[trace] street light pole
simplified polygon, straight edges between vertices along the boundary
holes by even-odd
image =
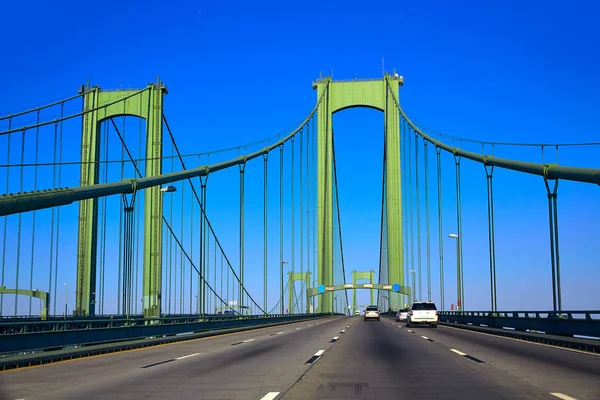
[[[449,237],[455,239],[456,241],[457,268],[457,291],[458,295],[457,297],[458,301],[457,306],[457,310],[462,311],[464,310],[464,306],[462,296],[462,288],[463,284],[462,279],[462,275],[460,259],[460,253],[459,238],[458,234],[449,234]]]
[[[65,318],[67,317],[68,313],[68,284],[66,281],[64,284],[66,289],[65,294],[66,292],[65,305]]]

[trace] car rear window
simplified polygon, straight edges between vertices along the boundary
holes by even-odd
[[[412,310],[437,310],[435,304],[431,303],[416,303],[412,305]]]
[[[378,308],[376,307],[368,307],[367,306],[366,311],[378,311]]]

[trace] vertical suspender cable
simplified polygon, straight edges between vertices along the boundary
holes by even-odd
[[[106,267],[105,269],[106,259],[106,251],[107,211],[107,198],[102,196],[103,204],[103,218],[102,222],[103,226],[102,245],[102,253],[101,276],[101,284],[100,288],[102,295],[102,301],[100,305],[100,314],[104,314],[105,296],[105,275]],[[109,151],[109,126],[105,122],[105,149],[104,154],[105,158],[104,169],[104,182],[108,184],[108,169],[109,165],[108,161]]]
[[[295,184],[294,168],[295,160],[295,136],[292,136],[291,141],[291,159],[290,163],[291,169],[291,261],[290,263],[292,276],[295,271],[295,190],[294,192]],[[293,308],[293,304],[288,304],[289,312],[294,314]],[[291,283],[295,291],[295,281],[292,279]]]
[[[54,293],[52,293],[52,280],[54,248],[54,241],[55,219],[55,208],[57,207],[52,207],[51,216],[51,221],[50,228],[51,226],[50,245],[49,270],[49,280],[48,293],[51,293],[52,297],[54,297]],[[54,123],[53,158],[52,188],[55,189],[56,187],[56,173],[57,153],[58,131],[58,123]],[[46,304],[46,308],[43,312],[47,315],[50,315],[49,310],[50,304]],[[0,301],[0,317],[2,314],[2,306]],[[0,285],[3,285],[3,281],[1,284]]]
[[[7,226],[8,216],[4,216],[3,242],[2,263],[2,267],[0,285],[4,286],[5,273],[6,251]],[[11,138],[11,134],[7,134],[7,156],[6,179],[6,186],[5,193],[9,193],[10,169],[10,158]],[[3,294],[0,294],[0,316],[2,316],[3,310]],[[8,123],[8,130],[11,130],[12,126],[12,118],[9,118]]]
[[[280,290],[281,314],[284,314],[284,304],[283,300],[284,296],[284,288],[283,281],[284,283],[283,258],[283,198],[283,178],[284,162],[283,158],[284,154],[284,146],[283,144],[279,146],[280,152]]]
[[[408,197],[409,193],[408,189],[407,164],[407,151],[408,143],[407,139],[408,135],[408,131],[407,124],[403,117],[400,117],[401,125],[401,143],[402,155],[401,159],[402,163],[402,184],[401,188],[402,192],[402,213],[401,217],[404,228],[403,241],[403,255],[404,261],[403,265],[404,269],[403,273],[404,281],[408,283],[410,281],[409,264],[409,248],[408,211]]]
[[[431,301],[431,275],[430,252],[430,214],[429,205],[428,182],[428,152],[427,141],[423,140],[424,148],[424,162],[425,166],[424,170],[425,196],[426,220],[426,247],[427,279],[428,301]]]
[[[244,163],[239,165],[240,175],[240,282],[239,291],[240,302],[239,304],[242,312],[244,309],[244,182],[245,170],[246,164]]]
[[[217,295],[216,291],[217,283],[217,241],[215,237],[214,246],[214,258],[213,267],[214,275],[213,273],[214,279],[214,287],[213,294],[214,298],[213,303],[214,307],[214,311],[216,314],[216,310],[218,298],[221,294]]]
[[[303,197],[304,195],[303,188],[303,137],[304,127],[300,130],[299,141],[300,146],[299,153],[299,177],[300,191],[299,189],[300,197],[300,219],[299,217],[300,225],[300,272],[304,278],[304,245],[303,226],[304,228]],[[300,313],[304,313],[304,294],[301,289],[300,298]],[[301,281],[304,282],[305,280]]]
[[[410,133],[411,129],[409,125],[409,134],[407,135],[408,151],[408,164],[409,186],[409,211],[410,233],[410,243],[411,251],[409,275],[410,275],[410,271],[414,270],[414,233],[413,202],[413,192],[414,190],[412,182],[412,170],[411,153],[412,153],[411,144]],[[413,285],[412,292],[412,302],[416,301],[416,289]]]
[[[309,160],[310,148],[309,144],[310,134],[310,120],[307,126],[306,139],[306,216],[306,253],[307,275],[309,276],[309,280],[307,288],[306,287],[307,293],[312,284],[312,277],[310,273],[311,269],[310,250],[310,203],[310,186]],[[307,303],[306,307],[310,312],[310,305]],[[308,296],[307,301],[308,303]]]
[[[264,179],[264,190],[263,199],[264,203],[263,216],[263,234],[264,232],[263,243],[264,246],[263,251],[263,304],[264,304],[263,308],[266,313],[268,300],[267,296],[268,278],[268,240],[268,193],[268,153],[263,155]]]
[[[201,216],[200,221],[199,249],[200,270],[201,272],[198,276],[198,308],[200,316],[203,317],[204,315],[204,278],[205,274],[204,261],[204,224],[205,217],[206,181],[205,177],[200,177],[201,187],[200,212]]]
[[[117,314],[125,313],[123,309],[121,312],[121,291],[123,268],[123,248],[122,250],[123,242],[123,213],[124,211],[122,207],[120,207],[119,218],[119,242],[118,267],[117,304]],[[121,146],[121,181],[125,180],[124,179],[125,151],[125,146]],[[126,120],[123,116],[123,124],[122,128],[123,134],[123,138],[125,141],[126,125]],[[127,103],[123,102],[124,112],[125,113],[126,104]],[[122,306],[125,308],[125,305]]]
[[[18,290],[19,286],[20,258],[21,242],[22,220],[22,213],[19,213],[18,221],[17,246],[16,269],[16,275],[15,288]],[[23,130],[21,140],[21,160],[20,175],[19,192],[23,193],[23,168],[25,153],[25,130]],[[15,296],[14,312],[14,316],[17,316],[18,308],[18,296]]]
[[[194,234],[194,199],[191,195],[191,206],[190,204],[191,212],[191,218],[190,241],[190,257],[193,261],[193,256],[194,240],[193,242]],[[193,315],[193,268],[190,262],[190,271],[189,294],[189,313]]]
[[[487,164],[484,164],[486,174],[488,215],[488,231],[489,245],[490,267],[490,291],[491,311],[497,311],[496,286],[495,250],[495,240],[494,217],[493,188],[493,175],[494,165],[488,170]]]
[[[140,216],[142,211],[141,207],[136,207],[134,211],[136,215],[137,220],[136,224],[135,245],[136,252],[135,259],[135,284],[134,282],[135,290],[135,312],[137,315],[138,309],[139,287],[139,256],[140,228],[140,224],[141,218]],[[139,119],[138,132],[139,137],[138,140],[138,157],[142,159],[143,128],[142,123],[142,119]],[[140,110],[141,112],[143,102],[140,102]],[[146,163],[144,163],[144,173],[146,169]],[[141,311],[143,314],[143,309]]]
[[[56,240],[55,266],[54,273],[53,310],[53,315],[56,315],[57,295],[57,286],[58,278],[57,280],[58,271],[59,251],[60,247],[59,243],[60,223],[60,215],[61,207],[58,207],[57,211]],[[59,135],[59,155],[58,178],[58,187],[61,187],[62,169],[62,163],[63,123],[62,119],[64,115],[64,102],[61,106],[60,124]]]
[[[444,301],[445,301],[444,296],[445,291],[444,286],[443,244],[443,235],[442,200],[442,174],[440,153],[442,149],[436,146],[437,170],[437,179],[438,201],[438,231],[439,249],[440,271],[440,287],[441,309],[442,311],[445,310]]]
[[[464,290],[462,245],[462,210],[461,193],[460,170],[460,166],[461,156],[455,156],[456,176],[456,186],[457,208],[458,248],[458,257],[457,255],[458,263],[458,298],[461,312],[465,310],[464,305]]]
[[[421,249],[421,245],[420,204],[419,172],[419,163],[418,140],[419,136],[415,130],[415,175],[416,189],[416,211],[417,233],[417,253],[418,281],[418,299],[421,300],[423,299],[422,290],[422,282]]]
[[[180,289],[179,294],[180,298],[179,307],[179,313],[182,314],[184,313],[184,282],[185,284],[184,275],[184,267],[185,265],[183,252],[180,248]],[[180,239],[183,244],[184,240],[184,228],[185,222],[184,218],[185,196],[185,181],[181,181],[181,186],[182,190],[181,195],[182,199],[181,210],[181,220]]]
[[[33,211],[32,222],[32,239],[30,265],[30,279],[29,290],[33,290],[34,257],[35,253],[35,237],[36,215],[36,211]],[[36,129],[35,142],[35,156],[34,179],[34,192],[37,188],[37,168],[39,153],[39,125]],[[28,315],[31,315],[32,309],[32,303],[33,297],[29,296],[29,308]],[[40,121],[40,111],[38,108],[37,115],[37,125]]]

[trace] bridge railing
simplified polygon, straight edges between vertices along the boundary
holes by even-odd
[[[559,312],[551,311],[443,311],[439,313],[439,322],[465,324],[503,329],[513,329],[519,331],[530,331],[562,336],[584,336],[600,338],[600,311],[594,310],[576,310]]]
[[[187,334],[211,330],[275,323],[288,322],[307,319],[321,318],[332,314],[282,314],[262,315],[242,315],[186,316],[155,318],[107,318],[103,319],[93,318],[75,320],[49,321],[33,321],[0,323],[0,356],[20,352],[43,351],[60,349],[65,347],[124,341],[157,337]]]

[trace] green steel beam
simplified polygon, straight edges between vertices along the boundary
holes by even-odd
[[[146,120],[146,156],[148,160],[146,164],[146,178],[158,177],[162,172],[162,115],[163,95],[167,93],[166,87],[161,82],[154,84],[149,84],[145,91],[134,90],[102,91],[99,87],[87,88],[84,96],[84,111],[95,110],[85,113],[83,119],[80,182],[82,188],[91,190],[98,185],[98,167],[100,143],[99,129],[102,121],[121,116],[135,116]],[[95,197],[80,200],[79,211],[76,302],[75,315],[93,315],[95,311],[98,206]],[[145,194],[144,263],[144,316],[160,316],[160,302],[162,247],[162,201],[160,186],[148,187]]]
[[[50,296],[48,292],[41,291],[37,290],[15,289],[7,289],[6,286],[0,286],[0,294],[8,294],[23,295],[38,298],[42,301],[42,305],[40,315],[43,321],[47,318],[47,314],[48,312],[47,308],[50,301]]]

